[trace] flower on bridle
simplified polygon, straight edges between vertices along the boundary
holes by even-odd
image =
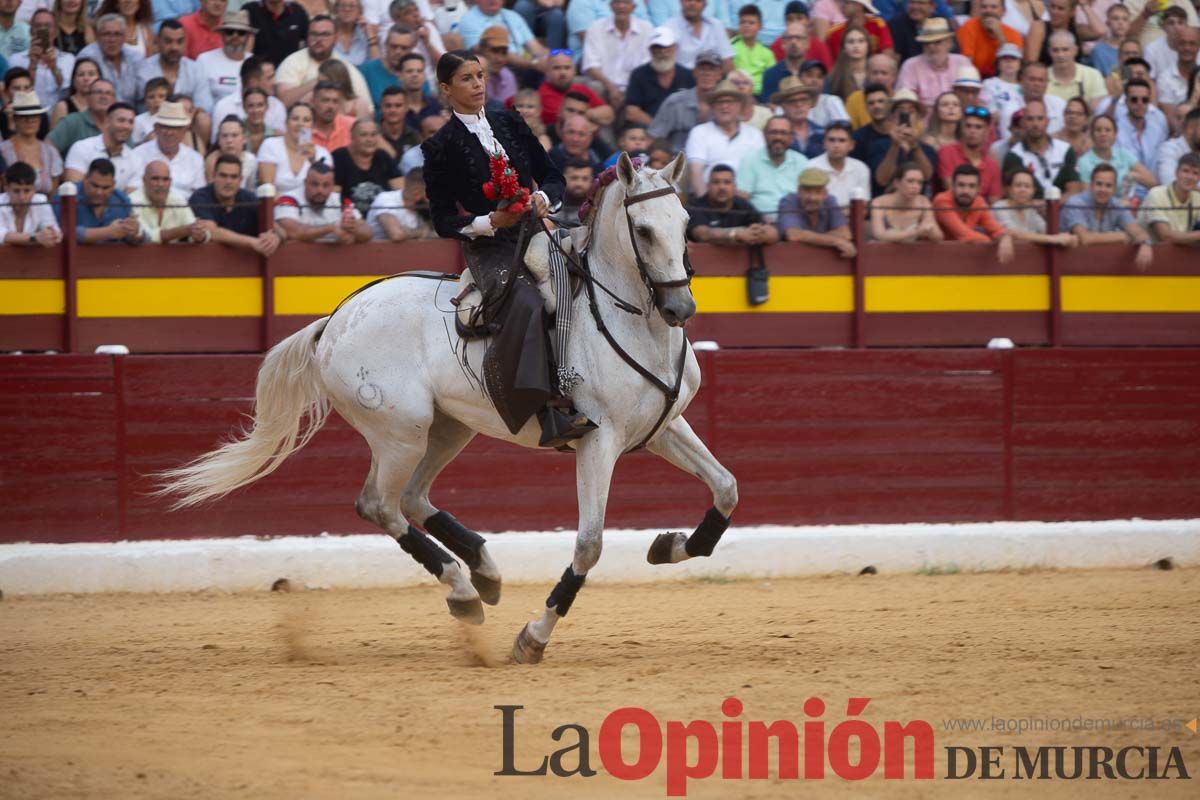
[[[488,201],[499,201],[498,209],[514,214],[521,214],[530,208],[530,190],[520,185],[518,175],[505,156],[498,151],[490,154],[490,178],[480,189]]]
[[[598,194],[601,189],[617,179],[617,169],[615,164],[602,171],[599,175],[595,177],[586,198],[579,208],[579,218],[585,221],[593,209]],[[639,170],[645,161],[640,157],[632,157],[631,161],[635,171]]]

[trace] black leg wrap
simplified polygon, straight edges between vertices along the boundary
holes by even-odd
[[[424,524],[426,531],[462,560],[472,570],[477,570],[481,561],[480,550],[486,542],[482,536],[466,528],[448,512],[440,511],[426,520]]]
[[[708,510],[702,522],[687,540],[685,546],[685,550],[689,556],[710,556],[714,550],[721,537],[730,524],[730,520],[713,507]]]
[[[548,597],[546,603],[547,607],[554,608],[560,617],[565,617],[569,611],[579,591],[584,584],[587,575],[579,576],[575,574],[569,565]]]
[[[453,562],[453,558],[423,533],[409,525],[408,532],[397,540],[401,548],[410,555],[436,577],[441,578],[445,564]]]

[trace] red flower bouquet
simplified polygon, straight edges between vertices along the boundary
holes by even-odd
[[[490,157],[490,165],[491,179],[482,186],[482,192],[489,201],[499,200],[498,209],[513,214],[521,214],[530,208],[530,190],[520,185],[516,171],[511,166],[505,156],[499,153],[493,153]]]

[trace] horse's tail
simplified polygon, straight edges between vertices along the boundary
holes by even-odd
[[[270,474],[290,455],[305,446],[325,423],[331,407],[322,385],[315,362],[315,339],[328,321],[326,316],[283,340],[268,352],[258,373],[252,427],[212,451],[185,465],[160,473],[161,487],[157,494],[174,496],[173,510],[192,506],[218,498]]]

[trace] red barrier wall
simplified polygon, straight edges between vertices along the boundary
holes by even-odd
[[[741,503],[734,518],[738,524],[1200,517],[1200,350],[1031,350],[829,351],[760,350],[701,353],[705,384],[686,417],[739,480]],[[0,356],[0,542],[31,540],[53,542],[180,537],[371,532],[352,509],[368,465],[367,446],[338,417],[275,474],[222,502],[197,510],[173,514],[151,496],[148,474],[199,455],[229,434],[249,408],[259,356]],[[574,459],[570,455],[526,450],[479,438],[435,485],[434,502],[482,530],[575,527]],[[618,465],[608,516],[609,527],[683,527],[696,523],[711,502],[705,487],[644,451],[627,457]]]

